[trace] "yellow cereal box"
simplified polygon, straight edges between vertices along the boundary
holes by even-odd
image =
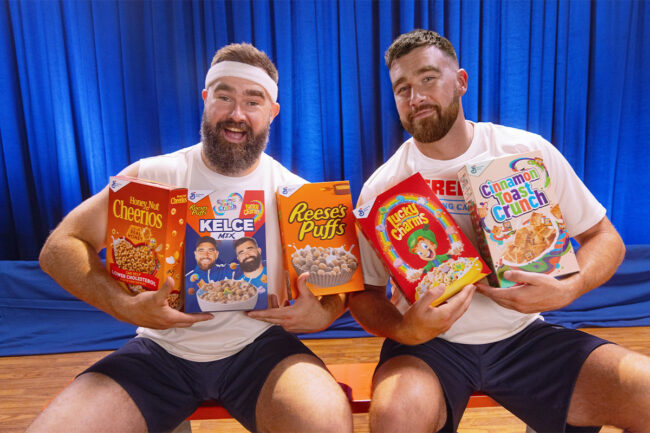
[[[279,186],[277,193],[277,201],[284,256],[284,266],[293,299],[297,296],[297,278],[301,273],[310,272],[307,285],[315,296],[364,290],[358,242],[355,228],[351,195],[348,181],[329,182]]]
[[[183,310],[182,284],[183,258],[183,245],[185,234],[185,221],[187,202],[187,189],[125,176],[115,176],[110,178],[107,234],[106,243],[106,265],[109,272],[127,292],[134,295],[147,290],[158,290],[169,275],[174,279],[174,286],[168,301],[173,308]]]
[[[536,151],[489,160],[476,164],[468,164],[459,171],[459,177],[465,200],[468,205],[481,252],[493,271],[490,281],[495,286],[508,287],[514,284],[503,277],[504,272],[510,269],[544,273],[554,276],[565,275],[579,270],[560,209],[552,189],[549,175],[540,152]]]

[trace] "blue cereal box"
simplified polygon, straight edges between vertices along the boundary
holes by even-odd
[[[208,312],[265,309],[267,305],[267,281],[264,190],[235,191],[224,194],[204,190],[198,191],[188,190],[188,197],[185,257],[185,312]]]

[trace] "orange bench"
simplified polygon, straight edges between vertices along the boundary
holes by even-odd
[[[374,363],[353,363],[349,364],[332,364],[327,366],[334,377],[342,386],[346,390],[351,406],[353,413],[367,413],[370,405],[371,387],[372,378],[376,364]],[[206,401],[191,415],[186,419],[195,420],[222,419],[231,418],[229,413],[215,401]],[[476,393],[471,396],[467,407],[474,408],[499,406],[499,404],[485,394]]]

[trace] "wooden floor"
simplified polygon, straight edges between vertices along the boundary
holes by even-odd
[[[8,357],[0,358],[0,432],[5,433],[23,432],[29,424],[58,392],[80,372],[109,352],[84,352],[66,354]],[[335,340],[304,340],[309,347],[327,363],[377,362],[381,342],[379,338],[359,338]],[[467,409],[459,427],[459,433],[524,433],[525,425],[502,408],[485,408],[483,409]],[[598,328],[584,329],[588,332],[650,356],[650,327],[642,328]],[[234,420],[221,420],[219,421],[192,421],[192,430],[196,433],[219,432],[230,433],[246,431]],[[355,433],[368,432],[368,415],[354,415]],[[609,433],[620,432],[617,428],[606,427],[601,431]]]

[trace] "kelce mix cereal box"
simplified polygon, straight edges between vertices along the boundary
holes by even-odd
[[[220,193],[207,190],[189,190],[188,195],[185,260],[185,312],[205,312],[263,309],[267,308],[267,281],[264,190],[233,191],[226,193]]]
[[[466,285],[478,281],[490,272],[474,248],[419,173],[417,173],[381,194],[369,202],[361,205],[354,211],[359,227],[383,260],[393,278],[411,303],[418,299],[430,288],[442,285],[445,289],[444,294],[430,305],[438,305],[459,291]]]
[[[276,194],[283,248],[285,273],[288,277],[292,298],[297,298],[297,278],[301,273],[310,272],[307,285],[315,296],[363,290],[364,286],[360,260],[358,241],[356,234],[350,190],[348,181],[329,182],[280,186]]]
[[[502,276],[509,269],[545,273],[556,276],[572,273],[579,269],[560,210],[551,187],[549,175],[539,150],[490,160],[481,163],[468,165],[459,170],[459,177],[464,196],[469,208],[481,251],[494,272],[490,278],[492,284],[507,288],[515,284]]]
[[[111,276],[117,280],[128,293],[135,294],[148,290],[158,290],[170,275],[174,280],[174,286],[168,300],[171,307],[181,310],[183,306],[182,289],[182,251],[185,234],[184,221],[187,203],[187,189],[125,176],[115,176],[110,178],[109,189],[106,266]]]

